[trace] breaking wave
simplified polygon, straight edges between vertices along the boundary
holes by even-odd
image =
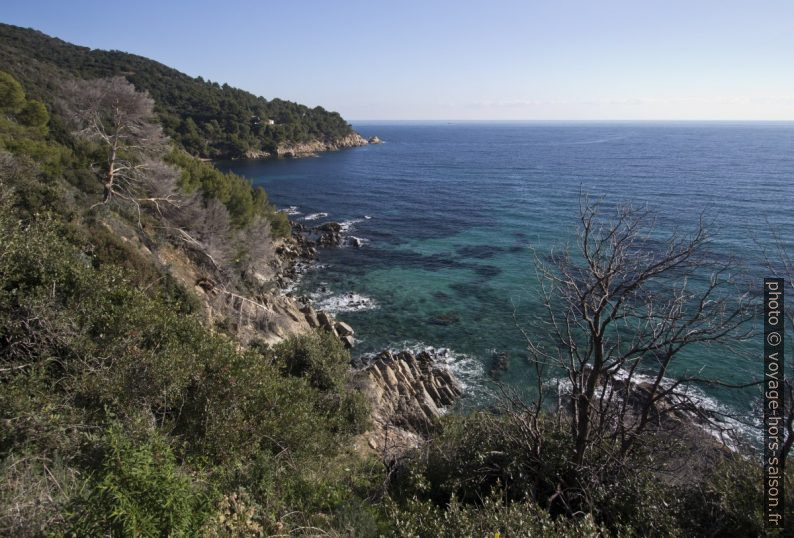
[[[329,214],[325,212],[320,212],[318,213],[314,213],[304,216],[303,219],[305,221],[311,221],[316,220],[322,218],[328,217]]]
[[[309,294],[310,299],[317,310],[323,310],[334,314],[344,312],[356,312],[375,309],[380,307],[374,299],[355,293],[342,293],[340,294],[328,291],[320,291]]]

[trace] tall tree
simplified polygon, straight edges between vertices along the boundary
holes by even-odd
[[[136,91],[134,86],[121,77],[103,79],[70,81],[64,88],[64,106],[66,114],[74,128],[74,134],[83,139],[97,144],[103,156],[103,162],[98,171],[103,185],[103,198],[99,204],[106,204],[116,197],[132,202],[137,206],[143,201],[155,203],[169,201],[172,194],[175,178],[175,172],[161,161],[167,149],[167,141],[159,125],[155,123],[154,102],[146,93]]]

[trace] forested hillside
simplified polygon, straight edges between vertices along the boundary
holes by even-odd
[[[153,60],[124,52],[99,50],[73,45],[35,30],[0,24],[0,68],[14,75],[32,95],[46,100],[56,94],[59,82],[71,77],[88,79],[122,75],[140,90],[148,91],[156,103],[156,110],[166,134],[195,156],[214,158],[232,158],[242,156],[251,151],[273,152],[278,145],[318,141],[330,143],[353,132],[351,127],[338,113],[327,111],[321,107],[310,108],[296,103],[279,99],[269,100],[227,85],[188,76]]]
[[[366,406],[347,383],[349,355],[336,338],[306,331],[289,319],[298,310],[274,288],[275,241],[290,233],[286,218],[269,204],[264,192],[234,174],[224,174],[175,147],[159,130],[151,99],[120,77],[81,81],[39,77],[38,92],[30,92],[7,72],[0,71],[0,536],[257,536],[278,526],[281,515],[306,511],[289,523],[298,526],[331,507],[359,503],[351,488],[350,467],[356,468],[355,480],[371,476],[367,461],[344,457],[351,436],[366,423]],[[257,340],[240,338],[246,324],[253,325]]]

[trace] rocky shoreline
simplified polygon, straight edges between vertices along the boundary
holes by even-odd
[[[420,446],[436,426],[439,417],[463,395],[462,384],[431,349],[416,354],[405,351],[382,351],[354,369],[354,385],[367,396],[371,406],[372,428],[356,442],[360,449],[374,451],[386,461],[396,461],[407,451]],[[280,263],[276,279],[285,299],[296,303],[300,321],[309,329],[329,332],[349,350],[355,346],[355,330],[348,323],[338,320],[330,313],[316,308],[309,297],[292,297],[290,292],[308,266],[315,263],[320,250],[348,245],[360,247],[338,222],[329,221],[313,226],[293,221],[292,235],[276,249]],[[723,454],[718,441],[708,429],[704,418],[706,410],[682,399],[666,398],[652,404],[659,430],[674,431],[676,437],[689,445],[709,447],[709,459],[719,458]],[[488,373],[496,382],[508,368],[507,353],[494,351]],[[646,383],[633,383],[628,390],[631,407],[639,407],[647,398],[648,388]],[[622,381],[616,378],[610,381],[618,391],[628,389]],[[691,473],[702,469],[689,467]]]
[[[437,427],[437,421],[463,394],[462,386],[449,369],[442,365],[433,351],[424,351],[416,355],[407,350],[396,353],[384,350],[355,373],[355,385],[366,395],[372,407],[372,429],[361,436],[363,442],[388,462],[394,462],[407,452],[421,445]]]
[[[371,429],[360,436],[356,444],[362,451],[374,451],[386,461],[394,461],[406,452],[419,446],[425,441],[428,434],[435,430],[438,420],[463,394],[462,385],[432,349],[415,354],[407,350],[394,353],[387,349],[354,370],[353,383],[366,396],[371,408]],[[281,261],[276,280],[283,291],[291,289],[309,264],[315,263],[320,249],[341,247],[346,244],[356,247],[362,246],[354,238],[345,236],[341,223],[329,221],[313,226],[293,222],[292,236],[278,247],[276,251]],[[355,331],[349,324],[336,319],[331,313],[316,309],[308,297],[297,297],[301,313],[310,328],[329,332],[350,350],[355,344]]]
[[[289,144],[285,144],[277,146],[274,151],[254,150],[249,150],[244,154],[244,158],[249,159],[282,158],[295,158],[313,156],[323,152],[334,151],[367,145],[371,143],[376,144],[381,143],[377,137],[372,138],[378,141],[373,142],[364,138],[359,134],[355,132],[342,137],[329,140],[313,140],[308,142]]]

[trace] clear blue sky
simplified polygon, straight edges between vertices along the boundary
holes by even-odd
[[[794,1],[671,0],[417,1],[238,1],[212,2],[140,1],[136,2],[3,0],[0,21],[38,30],[84,46],[124,50],[153,58],[187,73],[230,84],[270,98],[279,97],[337,110],[349,119],[753,119],[794,120]]]

